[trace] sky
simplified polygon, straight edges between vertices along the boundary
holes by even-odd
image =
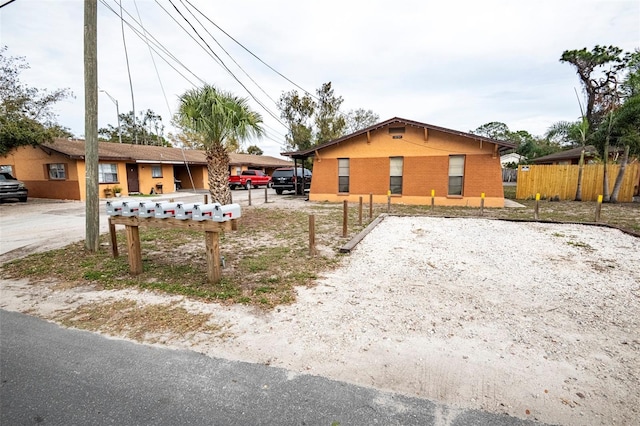
[[[286,128],[280,121],[276,102],[284,92],[303,89],[312,94],[324,83],[331,82],[335,95],[343,97],[342,113],[361,108],[378,113],[380,121],[399,117],[466,132],[492,121],[505,122],[511,131],[522,130],[541,136],[554,122],[577,120],[581,113],[575,90],[582,91],[574,66],[558,61],[563,51],[611,44],[629,52],[640,48],[640,0],[487,0],[483,1],[381,0],[358,1],[338,0],[307,1],[291,0],[121,0],[125,18],[124,39],[119,15],[120,0],[98,0],[98,84],[100,89],[98,127],[117,124],[116,106],[106,93],[118,102],[120,113],[150,109],[162,116],[166,132],[177,132],[170,123],[182,93],[206,83],[249,99],[250,107],[262,115],[266,132],[264,138],[247,141],[244,146],[257,145],[268,155],[278,157],[285,149]],[[69,88],[75,95],[55,105],[59,123],[80,138],[84,137],[84,96],[83,33],[84,1],[78,0],[0,0],[0,39],[0,45],[8,46],[7,56],[23,56],[31,68],[21,73],[22,83],[42,89]],[[155,50],[169,52],[162,55],[149,50],[149,40],[156,40]],[[175,9],[179,9],[203,39],[204,43]],[[227,71],[214,56],[218,56],[231,72]],[[244,48],[222,32],[219,28],[239,42]]]

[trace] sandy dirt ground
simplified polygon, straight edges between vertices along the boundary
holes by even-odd
[[[640,240],[616,230],[590,226],[508,222],[478,219],[450,219],[388,216],[335,269],[318,280],[316,287],[297,289],[297,302],[266,312],[243,306],[224,306],[134,290],[100,291],[90,288],[61,289],[57,284],[2,280],[1,308],[54,319],[62,313],[93,301],[130,299],[146,305],[175,302],[193,312],[211,313],[211,322],[221,326],[224,333],[153,336],[163,345],[194,350],[209,356],[267,364],[299,373],[312,374],[451,404],[458,407],[481,409],[554,424],[579,425],[636,425],[640,416]]]

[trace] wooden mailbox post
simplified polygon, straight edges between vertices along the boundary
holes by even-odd
[[[219,236],[220,232],[231,230],[237,230],[238,218],[223,222],[203,221],[182,220],[171,218],[142,218],[135,216],[128,217],[122,216],[109,216],[109,226],[113,258],[118,257],[118,251],[114,225],[124,225],[126,229],[128,252],[128,258],[131,274],[137,275],[143,272],[139,230],[139,226],[148,226],[169,229],[184,229],[205,231],[205,252],[207,267],[207,278],[209,282],[217,282],[221,279]]]

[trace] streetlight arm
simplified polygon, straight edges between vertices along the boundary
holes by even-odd
[[[107,91],[103,90],[99,91],[102,92],[106,94],[116,106],[118,129],[119,143],[122,143],[122,132],[120,118],[118,101],[110,95]]]

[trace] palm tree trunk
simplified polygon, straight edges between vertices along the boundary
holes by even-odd
[[[585,152],[584,145],[580,157],[579,164],[578,179],[576,192],[575,201],[582,201],[582,180],[584,164],[584,158]]]
[[[216,143],[206,150],[207,159],[209,190],[211,195],[211,202],[216,202],[224,205],[231,203],[231,194],[228,183],[229,169],[229,157],[227,152],[222,144]]]
[[[627,165],[630,148],[630,146],[626,145],[621,165],[616,178],[610,200],[612,203],[616,203],[618,198]]]

